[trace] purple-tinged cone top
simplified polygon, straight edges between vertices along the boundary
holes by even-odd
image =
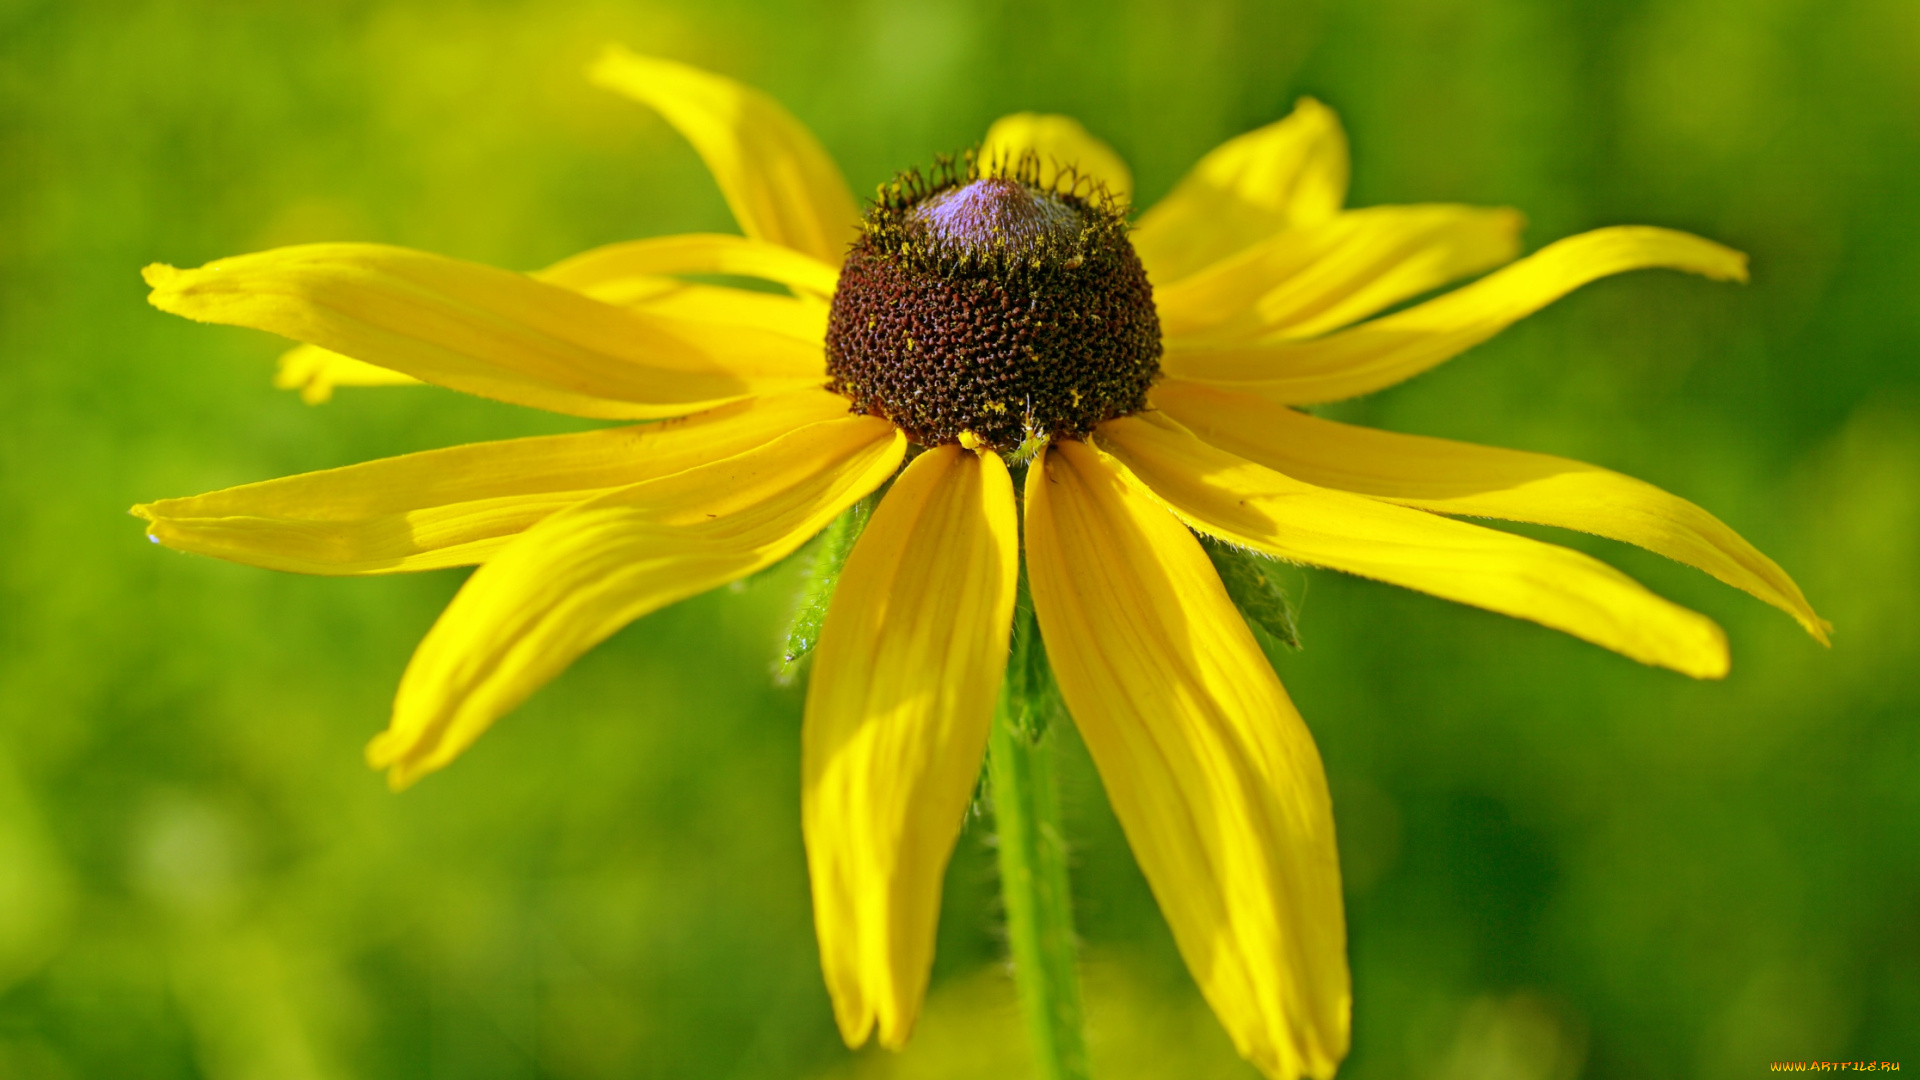
[[[961,247],[988,248],[1000,243],[1015,248],[1030,248],[1047,238],[1071,241],[1082,225],[1081,213],[1056,198],[1011,179],[987,177],[938,193],[909,210],[911,220],[925,229],[934,239]]]

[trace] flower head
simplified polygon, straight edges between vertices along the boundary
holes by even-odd
[[[842,266],[826,337],[829,388],[851,400],[858,411],[885,417],[923,446],[967,440],[1006,453],[1034,440],[1086,437],[1101,422],[1143,409],[1161,354],[1160,328],[1147,275],[1128,241],[1124,209],[1097,180],[1075,185],[1071,173],[1041,187],[1039,158],[1030,150],[1016,160],[982,166],[970,155],[964,170],[945,162],[930,180],[912,172],[880,192]]]
[[[904,1042],[928,982],[942,874],[967,810],[1004,671],[1022,561],[1056,681],[1190,970],[1242,1053],[1273,1077],[1330,1076],[1347,1049],[1350,994],[1330,799],[1315,746],[1196,534],[1247,551],[1370,577],[1542,623],[1645,662],[1706,678],[1727,671],[1721,630],[1585,554],[1458,520],[1473,516],[1561,526],[1634,543],[1695,566],[1786,611],[1822,641],[1826,628],[1785,573],[1718,520],[1680,498],[1594,465],[1336,424],[1298,408],[1365,393],[1419,374],[1596,277],[1652,266],[1741,280],[1745,258],[1707,240],[1656,228],[1608,228],[1562,240],[1516,262],[1518,215],[1446,204],[1345,210],[1346,147],[1334,115],[1314,101],[1209,153],[1171,193],[1129,225],[1131,178],[1119,157],[1070,119],[1021,113],[996,123],[975,155],[887,185],[863,218],[836,167],[804,127],[766,96],[704,71],[612,50],[593,70],[596,80],[658,109],[706,159],[745,236],[679,236],[609,245],[528,276],[374,244],[309,245],[226,259],[196,270],[149,267],[154,305],[194,319],[268,329],[305,343],[283,361],[282,380],[322,400],[335,384],[422,382],[576,416],[649,423],[416,454],[135,507],[160,543],[266,567],[335,575],[479,566],[415,653],[369,760],[401,787],[444,765],[576,657],[636,617],[775,563],[890,481],[848,559],[819,637],[803,735],[803,817],[824,971],[846,1041]],[[783,296],[684,280],[718,272],[784,285]],[[1474,283],[1381,317],[1381,311],[1489,269]]]

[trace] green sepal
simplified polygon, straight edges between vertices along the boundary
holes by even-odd
[[[858,501],[831,522],[813,541],[811,561],[807,569],[801,595],[785,641],[784,667],[790,669],[808,655],[817,644],[830,602],[847,559],[879,500],[879,491]]]
[[[1235,546],[1205,535],[1198,535],[1202,545],[1216,570],[1230,598],[1257,635],[1264,634],[1288,649],[1298,651],[1301,647],[1297,627],[1296,612],[1277,574],[1280,563],[1266,556]]]

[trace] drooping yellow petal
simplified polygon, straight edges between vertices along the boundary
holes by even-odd
[[[917,456],[888,491],[846,563],[823,626],[808,694],[803,739],[803,821],[822,964],[841,1032],[849,1046],[861,1046],[877,1024],[880,1044],[897,1049],[911,1032],[930,974],[943,876],[975,787],[1005,666],[1017,577],[1018,533],[1011,480],[999,457],[945,445]]]
[[[1060,689],[1100,773],[1111,803],[1196,982],[1242,1053],[1274,1080],[1330,1077],[1348,1048],[1350,995],[1338,861],[1326,780],[1312,739],[1194,537],[1172,514],[1118,477],[1109,460],[1082,443],[1058,443],[1029,469],[1026,487],[1026,550],[1036,613]]]
[[[904,455],[905,437],[874,417],[852,417],[816,423],[741,455],[629,486],[552,515],[527,531],[474,572],[422,642],[400,683],[389,728],[368,746],[368,759],[397,789],[448,763],[502,716],[599,641],[648,612],[752,573],[787,555],[858,499],[881,485]]]
[[[570,257],[532,275],[546,282],[586,291],[624,277],[705,273],[757,278],[782,284],[819,297],[831,296],[838,280],[837,259],[833,264],[776,243],[721,234],[684,234],[608,244]]]
[[[596,418],[641,419],[684,414],[734,399],[819,385],[818,347],[754,328],[653,319],[520,274],[404,249],[364,244],[318,244],[228,258],[191,271],[158,265],[145,269],[155,307],[201,321],[264,329],[444,386],[517,404]]]
[[[1637,269],[1666,268],[1696,273],[1717,280],[1746,280],[1744,255],[1696,236],[1664,229],[1633,226],[1605,228],[1560,240],[1469,285],[1403,311],[1312,341],[1275,340],[1213,348],[1169,349],[1162,366],[1169,374],[1205,382],[1242,384],[1245,389],[1282,404],[1306,404],[1338,400],[1384,388],[1438,365],[1580,286],[1606,276]]]
[[[840,171],[809,130],[772,97],[740,83],[681,63],[639,55],[611,45],[589,71],[593,82],[655,109],[694,146],[712,174],[743,231],[749,237],[792,248],[837,267],[856,236],[859,211]]]
[[[1559,526],[1632,543],[1697,568],[1792,615],[1815,638],[1825,644],[1830,625],[1815,613],[1796,584],[1779,566],[1706,510],[1635,478],[1565,458],[1349,426],[1275,406],[1257,397],[1178,380],[1166,380],[1153,390],[1152,403],[1212,445],[1307,483],[1437,512]]]
[[[1155,301],[1167,339],[1201,334],[1213,340],[1256,336],[1294,338],[1316,336],[1372,315],[1393,304],[1508,261],[1517,255],[1524,218],[1515,211],[1452,205],[1382,206],[1340,214],[1318,225],[1286,230],[1188,277],[1155,290]]]
[[[557,511],[623,487],[724,459],[760,447],[799,427],[847,415],[846,400],[825,391],[812,390],[740,402],[689,417],[618,429],[491,442],[412,454],[136,506],[132,512],[148,521],[151,538],[170,547],[273,569],[331,575],[392,573],[468,565],[486,560],[518,534]]]
[[[1198,530],[1284,559],[1341,570],[1541,623],[1650,664],[1668,667],[1699,679],[1725,675],[1729,660],[1724,633],[1710,619],[1666,601],[1607,565],[1575,551],[1354,494],[1315,487],[1208,445],[1164,414],[1152,412],[1108,421],[1098,429],[1099,440],[1145,487]]]
[[[989,129],[979,150],[983,163],[1014,163],[1027,151],[1035,152],[1040,168],[1039,183],[1044,187],[1053,187],[1064,171],[1099,180],[1119,200],[1131,201],[1133,188],[1131,172],[1123,159],[1103,141],[1089,133],[1076,119],[1061,115],[1024,112],[1001,117]]]
[[[278,359],[274,384],[277,389],[298,390],[304,402],[317,405],[329,401],[337,386],[381,386],[420,385],[420,380],[400,372],[366,363],[313,345],[300,345],[283,353]]]
[[[1349,171],[1347,141],[1335,114],[1317,101],[1303,97],[1288,117],[1225,142],[1202,158],[1169,195],[1143,215],[1132,239],[1157,289],[1283,230],[1317,224],[1337,214],[1345,200]]]

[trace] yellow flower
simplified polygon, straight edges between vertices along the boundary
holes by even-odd
[[[1091,248],[1073,248],[1132,197],[1128,167],[1071,119],[1021,113],[994,124],[976,161],[1008,163],[885,190],[865,225],[841,174],[809,132],[766,95],[687,66],[612,50],[593,68],[593,78],[658,110],[705,158],[745,236],[681,235],[607,246],[529,276],[376,244],[318,244],[146,272],[156,307],[201,321],[258,327],[307,343],[284,358],[281,380],[321,400],[337,385],[419,381],[577,417],[664,422],[449,448],[135,507],[159,543],[261,566],[320,574],[369,574],[479,565],[416,652],[369,758],[399,788],[450,762],[500,716],[626,622],[779,561],[868,494],[892,481],[846,564],[823,629],[805,709],[803,816],[824,972],[847,1043],[907,1038],[928,981],[941,879],[975,784],[1005,663],[1023,548],[1034,606],[1059,687],[1193,976],[1243,1054],[1273,1077],[1330,1076],[1348,1046],[1350,990],[1331,805],[1315,746],[1194,533],[1290,561],[1341,570],[1536,621],[1645,662],[1710,679],[1728,670],[1723,632],[1585,554],[1458,520],[1462,515],[1562,526],[1633,543],[1689,564],[1786,611],[1823,642],[1826,627],[1783,571],[1706,511],[1637,480],[1575,461],[1344,426],[1297,409],[1384,388],[1436,365],[1588,281],[1654,266],[1743,281],[1744,256],[1696,237],[1656,228],[1609,228],[1565,239],[1517,261],[1518,214],[1447,204],[1343,210],[1348,161],[1338,121],[1315,101],[1206,155],[1165,199]],[[1118,275],[1116,316],[1085,317],[1075,292],[1037,329],[1093,367],[1050,389],[952,380],[953,401],[924,412],[884,384],[908,355],[953,362],[972,339],[880,340],[897,305],[888,275],[935,255],[1081,288],[1088,250]],[[683,281],[684,274],[746,275],[786,286],[785,295]],[[1473,284],[1379,318],[1388,307],[1489,269]],[[1130,368],[1099,368],[1124,321]],[[1066,369],[1028,347],[1041,378]],[[890,206],[896,246],[879,252]]]

